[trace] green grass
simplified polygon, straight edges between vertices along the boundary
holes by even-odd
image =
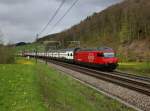
[[[119,63],[119,65],[118,69],[121,70],[128,72],[133,73],[137,75],[148,76],[150,77],[150,62],[127,62],[125,63],[124,61],[123,63]]]
[[[46,111],[46,109],[43,104],[41,95],[39,92],[39,88],[37,84],[37,80],[35,70],[35,66],[33,65],[24,65],[16,64],[14,65],[0,65],[0,111]]]
[[[35,64],[34,61],[28,61],[24,59],[22,60],[18,60],[18,64],[10,65],[0,65],[0,111],[133,111],[132,109],[128,108],[125,106],[114,100],[109,98],[90,88],[85,86],[78,82],[74,80],[70,77],[62,74],[53,68],[43,64],[37,63],[39,64]]]

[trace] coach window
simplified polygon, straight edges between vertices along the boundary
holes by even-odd
[[[72,52],[70,55],[71,56],[73,56]]]
[[[69,57],[69,52],[68,55]]]

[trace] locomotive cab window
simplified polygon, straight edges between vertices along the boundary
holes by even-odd
[[[71,56],[73,56],[72,52],[70,55]]]
[[[115,57],[115,53],[111,52],[113,53],[109,52],[111,53],[104,53],[104,57],[108,58]]]

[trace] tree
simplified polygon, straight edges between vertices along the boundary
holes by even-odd
[[[127,13],[125,12],[122,18],[121,25],[120,34],[119,32],[120,38],[120,42],[123,43],[127,41],[129,41],[130,37],[129,38],[130,33],[129,35],[130,31],[129,33],[129,25],[127,15]]]

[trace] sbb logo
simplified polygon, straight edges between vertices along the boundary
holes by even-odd
[[[94,60],[94,54],[93,53],[89,53],[88,58],[89,62],[93,62]]]

